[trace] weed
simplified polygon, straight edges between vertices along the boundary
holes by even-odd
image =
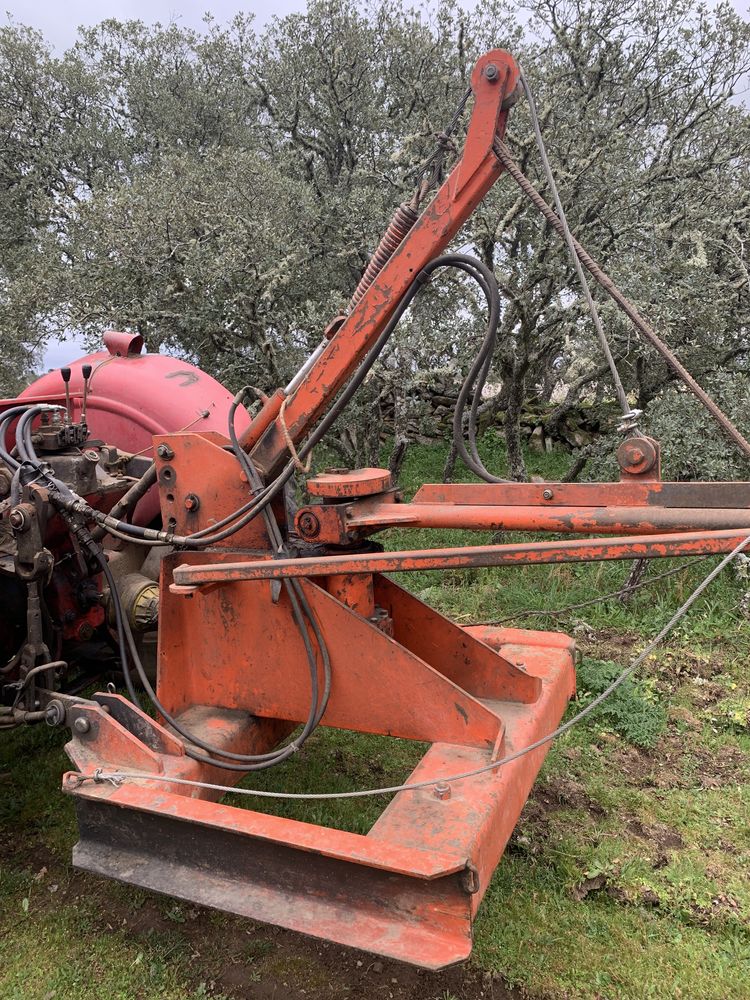
[[[631,676],[624,681],[595,712],[588,724],[600,727],[603,721],[636,747],[652,748],[665,727],[667,714],[663,705],[655,700],[646,683]],[[611,684],[620,674],[623,668],[621,664],[589,658],[584,658],[577,669],[578,689],[576,711],[584,707]]]

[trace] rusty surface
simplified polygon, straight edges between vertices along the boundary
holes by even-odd
[[[628,480],[621,482],[559,483],[554,482],[493,484],[482,483],[426,484],[418,489],[413,499],[415,504],[446,504],[483,506],[597,507],[656,506],[666,508],[750,508],[750,482],[645,482]]]
[[[246,709],[256,716],[303,722],[309,712],[310,682],[304,646],[292,618],[288,597],[284,592],[274,604],[267,582],[216,587],[188,602],[166,590],[162,595],[162,638],[159,651],[159,695],[168,710],[176,714],[194,705],[218,705],[234,709]],[[467,681],[463,688],[439,662],[426,662],[407,646],[390,638],[373,624],[309,580],[301,584],[328,644],[332,674],[331,695],[323,722],[335,727],[420,740],[432,740],[493,747],[502,737],[502,721],[480,700],[484,692]],[[185,556],[166,556],[163,566],[168,576],[175,562]],[[517,683],[525,687],[529,680],[521,674]],[[467,640],[481,652],[481,644]]]
[[[404,202],[396,211],[377,248],[373,254],[364,273],[357,286],[349,304],[348,311],[352,310],[357,305],[376,278],[418,219],[418,212],[410,205]]]
[[[270,544],[260,516],[209,551],[168,553],[161,561],[157,692],[175,732],[113,696],[70,710],[79,723],[66,750],[76,765],[89,775],[99,768],[149,774],[151,781],[129,780],[123,785],[63,782],[76,801],[81,836],[73,857],[78,866],[138,885],[431,968],[441,968],[470,953],[472,921],[546,753],[546,745],[495,770],[450,783],[446,778],[483,767],[553,732],[574,690],[574,644],[567,636],[487,627],[461,628],[383,576],[382,572],[675,556],[729,551],[750,529],[750,485],[661,483],[657,444],[641,440],[624,445],[622,483],[426,486],[411,504],[399,504],[387,470],[334,471],[311,479],[307,489],[322,500],[299,510],[288,551],[316,554],[292,559]],[[268,399],[241,438],[267,482],[287,462],[288,446],[280,415],[293,443],[300,443],[362,362],[425,264],[445,248],[504,169],[495,152],[518,80],[518,66],[507,53],[495,49],[480,59],[471,77],[475,100],[463,156],[417,221],[402,215],[376,255],[347,316],[336,320],[304,374]],[[216,789],[169,784],[169,778],[232,786],[243,775],[194,758],[195,750],[175,735],[177,726],[213,746],[217,754],[267,754],[310,715],[312,687],[306,639],[310,639],[321,685],[326,659],[312,623],[324,638],[331,669],[330,696],[320,724],[430,743],[411,779],[440,785],[397,792],[366,837],[221,804]],[[223,435],[215,432],[160,435],[154,439],[162,518],[167,529],[183,535],[210,527],[248,502],[250,489]],[[394,552],[354,551],[362,537],[396,524],[418,527],[450,527],[611,534],[621,537]],[[296,619],[289,589],[271,581],[296,576],[311,625]],[[289,514],[281,493],[268,512],[286,532]]]
[[[355,470],[327,471],[311,478],[306,481],[306,489],[311,495],[332,499],[343,499],[359,497],[382,493],[392,488],[392,478],[389,470],[377,468],[364,468]]]
[[[659,507],[577,506],[468,505],[436,504],[383,504],[372,502],[365,507],[353,505],[345,513],[345,524],[348,531],[359,529],[381,529],[393,524],[416,528],[531,531],[577,534],[639,534],[671,532],[708,531],[736,528],[750,530],[750,509],[740,508]]]
[[[74,864],[84,869],[181,898],[434,969],[465,959],[471,950],[471,923],[547,749],[542,748],[495,771],[449,785],[450,794],[436,794],[433,788],[398,793],[366,836],[191,798],[187,789],[151,784],[77,786],[75,776],[66,776],[64,787],[75,799],[81,837],[74,850]],[[498,658],[523,662],[524,671],[535,683],[539,694],[532,703],[493,701],[494,710],[507,719],[507,747],[516,748],[543,736],[556,725],[574,688],[573,643],[565,637],[517,630],[460,630],[468,640],[496,649]],[[486,765],[492,758],[492,750],[435,742],[409,780],[432,780]],[[164,773],[173,773],[171,756],[162,763]]]
[[[192,587],[215,583],[235,583],[293,577],[313,577],[334,574],[352,574],[555,563],[646,558],[676,557],[728,552],[747,536],[747,531],[722,530],[620,538],[521,543],[508,545],[448,548],[349,555],[337,555],[268,561],[228,561],[220,565],[209,563],[189,564],[182,562],[174,567],[174,580],[179,586]]]
[[[626,439],[621,444],[617,451],[617,459],[624,479],[661,479],[661,454],[659,444],[656,440],[643,436]]]
[[[329,576],[324,580],[325,589],[337,600],[362,616],[369,619],[375,614],[375,599],[372,575],[363,575],[343,574]]]

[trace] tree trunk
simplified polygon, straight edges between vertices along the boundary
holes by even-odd
[[[529,480],[523,455],[520,428],[520,420],[524,397],[524,377],[518,378],[514,373],[508,395],[504,426],[508,457],[509,475],[511,479],[524,482]]]
[[[402,392],[397,387],[394,392],[394,409],[393,414],[394,436],[394,445],[389,460],[389,469],[395,481],[398,476],[410,442],[407,431],[408,419],[406,400]]]
[[[396,439],[389,460],[388,465],[393,481],[397,482],[410,443],[407,437],[400,437]]]
[[[619,593],[618,600],[623,604],[628,604],[634,594],[635,590],[644,578],[649,567],[649,559],[637,559],[632,562],[630,572],[625,584]]]
[[[443,483],[452,483],[458,454],[455,442],[451,439],[451,445],[443,469],[442,479]]]

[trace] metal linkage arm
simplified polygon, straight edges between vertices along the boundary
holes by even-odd
[[[519,68],[512,55],[497,48],[482,56],[473,70],[471,81],[474,104],[462,157],[419,218],[325,346],[317,352],[303,378],[294,380],[287,389],[288,396],[282,418],[277,417],[279,400],[275,395],[258,415],[256,429],[264,428],[260,439],[251,426],[244,442],[257,442],[252,451],[254,464],[266,477],[275,475],[289,456],[288,440],[282,425],[284,420],[290,440],[296,444],[308,433],[330,405],[339,390],[355,371],[393,316],[408,290],[424,266],[443,251],[505,169],[492,149],[495,139],[504,136],[510,102],[519,82]]]

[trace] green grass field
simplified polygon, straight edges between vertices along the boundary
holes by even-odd
[[[750,624],[738,608],[750,582],[731,567],[610,705],[554,745],[480,911],[473,959],[466,968],[439,976],[424,976],[308,943],[296,937],[75,873],[67,865],[76,834],[70,801],[58,791],[65,764],[62,734],[39,728],[0,739],[0,1000],[146,1000],[203,997],[405,997],[435,1000],[501,997],[722,1000],[750,997]],[[638,592],[626,606],[616,599],[556,617],[522,617],[528,610],[547,612],[619,589],[629,564],[601,564],[427,573],[400,579],[423,599],[463,623],[510,618],[516,625],[564,630],[576,635],[582,654],[577,710],[644,646],[713,564],[709,561]],[[263,787],[296,790],[351,789],[405,777],[421,750],[405,742],[321,730],[292,762],[263,775]],[[282,813],[365,833],[383,803],[282,804]],[[439,481],[445,451],[438,446],[412,449],[401,479],[407,493],[423,481]],[[477,542],[477,533],[393,531],[382,537],[389,548]],[[529,456],[530,471],[552,480],[561,473],[566,456]],[[489,467],[502,468],[501,448],[494,438],[483,442]],[[651,566],[651,576],[677,563]]]

